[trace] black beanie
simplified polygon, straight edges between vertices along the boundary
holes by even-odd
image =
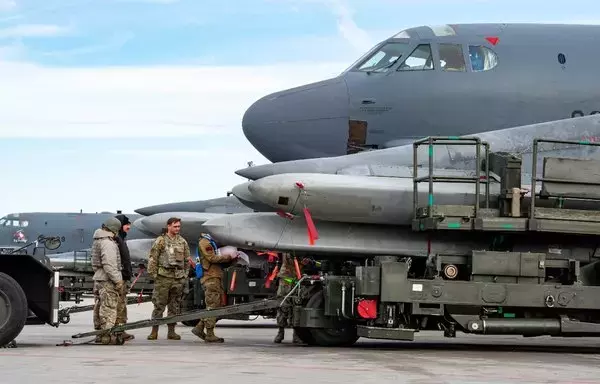
[[[122,226],[129,224],[131,224],[128,217],[122,214],[118,214],[120,215],[116,215],[115,218],[116,218],[120,221]]]

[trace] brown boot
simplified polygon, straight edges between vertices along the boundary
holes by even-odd
[[[129,341],[134,339],[135,337],[134,335],[130,334],[126,333],[128,332],[123,332],[122,335],[123,340],[125,341]]]
[[[203,321],[199,321],[197,325],[193,328],[191,332],[195,335],[203,340],[205,340],[206,336],[204,329],[205,325]]]
[[[159,326],[153,326],[150,335],[146,338],[149,340],[155,340],[158,338],[158,334]]]
[[[214,328],[206,328],[206,333],[205,342],[210,343],[223,343],[225,339],[217,337],[214,333]]]
[[[181,336],[176,333],[175,332],[175,325],[177,324],[172,323],[170,324],[168,324],[168,333],[167,338],[170,340],[180,340],[181,338]]]
[[[279,327],[278,330],[278,332],[273,342],[276,343],[280,343],[284,340],[285,332],[284,328],[283,327]]]

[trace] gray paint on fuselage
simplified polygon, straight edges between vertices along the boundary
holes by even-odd
[[[58,250],[51,251],[47,250],[47,254],[70,252],[90,248],[93,241],[93,232],[100,227],[107,218],[116,216],[116,213],[86,213],[46,212],[25,212],[27,213],[10,214],[0,218],[0,246],[21,246],[36,240],[40,235],[51,236],[60,236],[62,243]],[[132,226],[126,239],[140,239],[151,238]],[[25,236],[24,242],[15,242],[15,235],[20,230]],[[142,216],[138,214],[125,213],[131,222]],[[12,221],[18,221],[20,225],[14,227]],[[5,225],[7,220],[11,220],[11,225]]]
[[[345,155],[347,150],[348,120],[364,120],[368,122],[366,144],[381,148],[432,135],[464,135],[568,118],[577,115],[588,115],[600,109],[600,78],[597,74],[596,63],[600,56],[593,48],[600,35],[600,26],[533,24],[457,24],[455,36],[434,36],[429,27],[418,27],[405,30],[412,36],[408,39],[388,39],[372,49],[371,53],[377,52],[379,47],[390,42],[401,41],[408,43],[401,59],[383,73],[358,71],[354,68],[371,55],[366,55],[337,77],[268,95],[255,102],[246,112],[242,121],[244,133],[253,146],[272,162]],[[466,72],[449,72],[441,70],[438,46],[443,43],[461,44]],[[419,44],[431,44],[434,70],[397,70]],[[497,65],[491,70],[473,72],[469,58],[469,45],[480,45],[490,49],[497,55]],[[485,37],[499,37],[496,45],[491,44]],[[558,61],[561,52],[567,61],[563,64]]]

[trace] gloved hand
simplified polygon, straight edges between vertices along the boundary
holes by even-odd
[[[118,292],[123,292],[123,290],[125,286],[125,282],[124,280],[120,280],[120,281],[116,283],[115,287]]]

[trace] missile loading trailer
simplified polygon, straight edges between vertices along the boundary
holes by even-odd
[[[304,343],[319,346],[350,346],[361,337],[374,339],[411,340],[419,330],[439,330],[447,337],[455,337],[457,330],[466,333],[535,336],[600,336],[600,265],[596,259],[600,230],[600,161],[545,157],[541,179],[536,176],[536,160],[532,164],[530,198],[521,184],[521,159],[504,154],[490,153],[487,144],[476,138],[429,138],[415,143],[414,189],[420,183],[429,182],[428,200],[423,204],[414,198],[414,217],[411,230],[416,234],[427,234],[432,245],[437,238],[452,235],[458,243],[474,245],[471,249],[463,247],[426,247],[420,252],[403,256],[375,255],[337,257],[321,261],[318,272],[302,276],[297,265],[297,280],[292,291],[284,298],[265,299],[275,292],[261,287],[256,294],[245,288],[243,303],[235,300],[235,280],[246,273],[236,267],[228,268],[224,284],[227,296],[227,306],[210,310],[194,310],[178,316],[156,320],[146,320],[115,327],[114,332],[182,321],[193,323],[202,318],[248,314],[271,315],[282,304],[293,305],[293,326]],[[485,170],[483,175],[476,171],[474,177],[435,177],[430,166],[428,176],[418,177],[416,150],[419,145],[429,145],[430,165],[433,154],[432,146],[440,144],[476,145],[478,162]],[[485,197],[473,205],[436,205],[434,185],[443,181],[473,183],[479,197],[480,188],[486,188]],[[492,198],[487,192],[490,171],[501,176],[500,193]],[[533,143],[533,158],[537,159],[539,142],[576,146],[600,144],[536,139]],[[77,338],[96,335],[99,331],[72,336]],[[536,192],[536,182],[541,182],[540,192]],[[260,288],[260,278],[253,282]]]
[[[457,240],[477,239],[476,244],[485,238],[489,247],[464,253],[425,250],[411,257],[385,256],[368,257],[362,265],[347,263],[324,263],[321,275],[304,279],[297,294],[291,297],[294,303],[294,327],[305,343],[316,345],[339,346],[353,344],[359,337],[385,339],[412,340],[418,330],[442,330],[447,337],[454,337],[457,331],[478,334],[505,334],[529,336],[600,336],[600,265],[596,259],[600,230],[600,162],[591,160],[545,157],[543,165],[543,177],[537,178],[535,159],[532,168],[531,196],[527,207],[520,206],[526,193],[521,185],[521,161],[517,157],[489,153],[487,145],[476,138],[430,138],[415,143],[415,158],[418,145],[430,145],[429,157],[433,156],[433,146],[438,144],[475,145],[486,174],[471,179],[452,177],[438,178],[431,174],[420,178],[415,165],[414,184],[429,182],[429,200],[421,204],[415,197],[413,231],[427,233],[433,241],[439,235],[453,233]],[[445,181],[473,183],[477,189],[486,188],[490,168],[501,177],[501,193],[494,202],[486,198],[472,206],[436,205],[433,184]],[[539,144],[543,142],[569,145],[600,145],[595,143],[548,140],[533,140],[533,159],[537,158]],[[597,203],[595,209],[568,209],[569,202],[587,200]],[[538,200],[547,200],[543,208],[535,206]],[[536,181],[542,183],[540,193],[535,193]]]

